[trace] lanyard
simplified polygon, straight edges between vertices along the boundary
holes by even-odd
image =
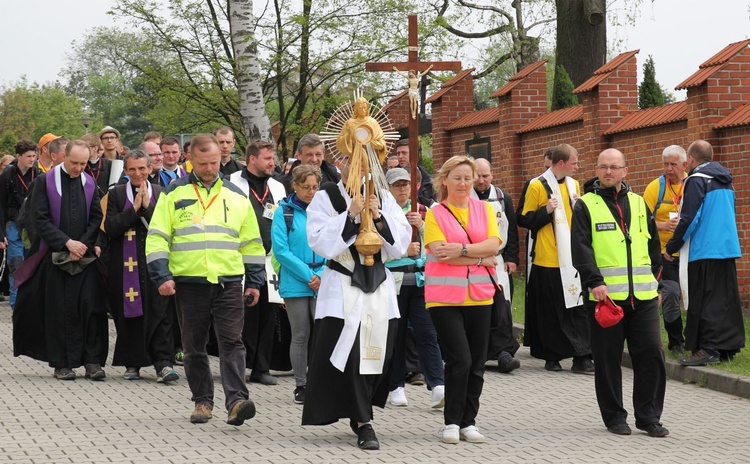
[[[264,205],[270,190],[268,184],[266,184],[264,194],[262,198],[259,197],[252,187],[252,186],[248,185],[248,187],[250,191],[261,205]]]
[[[199,190],[196,184],[194,183],[193,185],[196,195],[203,210],[203,214],[205,214],[208,209],[214,202],[214,201],[218,198],[219,194],[217,194],[212,198],[210,200],[206,206],[203,201],[199,192]]]
[[[672,192],[673,193],[673,197],[672,201],[675,207],[679,205],[681,198],[683,186],[684,185],[681,181],[680,185],[679,190],[674,196],[674,190],[672,189],[672,185],[668,178],[667,181],[667,186]]]
[[[96,171],[95,172],[90,163],[89,166],[89,172],[95,180],[98,180],[99,174],[100,176],[101,170],[102,158],[100,157],[97,163]]]
[[[28,192],[29,187],[28,186],[23,179],[23,177],[16,170],[16,174],[18,178],[22,184],[24,188],[24,193]],[[35,180],[34,179],[34,173],[33,166],[29,168],[31,171],[31,181]]]

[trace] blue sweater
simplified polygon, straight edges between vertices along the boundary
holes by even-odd
[[[315,294],[307,284],[314,275],[320,277],[324,269],[325,259],[315,254],[309,246],[306,231],[307,215],[306,211],[291,201],[292,195],[281,201],[275,212],[271,227],[271,237],[273,254],[281,265],[279,293],[282,298],[309,297]],[[288,233],[284,216],[284,205],[291,207],[293,212],[292,230]]]
[[[683,202],[679,221],[673,236],[667,244],[666,251],[671,254],[678,251],[686,240],[690,240],[689,262],[706,259],[728,259],[741,257],[735,214],[735,194],[732,184],[732,174],[720,164],[714,161],[699,164],[688,175],[699,173],[710,177],[695,176],[686,178],[683,191]]]

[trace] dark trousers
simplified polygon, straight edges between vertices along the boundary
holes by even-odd
[[[400,314],[392,364],[392,372],[390,390],[404,386],[404,379],[406,371],[405,349],[408,325],[410,322],[414,333],[421,368],[429,389],[445,383],[444,376],[443,360],[437,338],[437,334],[430,315],[425,309],[424,288],[413,285],[402,285],[397,298]]]
[[[242,329],[245,312],[241,281],[222,284],[209,284],[177,283],[175,300],[182,327],[182,342],[185,353],[184,368],[194,403],[205,403],[213,407],[214,386],[206,348],[209,337],[209,329],[212,323],[217,338],[219,351],[221,380],[225,395],[225,405],[228,411],[237,401],[245,400],[249,397],[244,377],[245,365],[245,349],[242,342]]]
[[[662,273],[659,285],[659,291],[662,297],[661,304],[665,330],[668,336],[668,348],[684,345],[683,327],[681,315],[681,293],[679,281],[679,257],[675,258],[670,262],[662,258]]]
[[[273,346],[273,338],[275,326],[275,304],[268,303],[268,289],[267,284],[260,287],[260,294],[259,303],[252,307],[246,308],[244,324],[242,331],[242,338],[246,351],[246,367],[257,373],[269,373]]]
[[[597,302],[586,301],[585,305],[590,317],[592,354],[596,366],[595,377],[596,396],[604,423],[607,427],[620,423],[626,423],[627,413],[623,406],[621,361],[624,344],[626,339],[633,367],[634,376],[633,391],[633,402],[636,427],[644,427],[650,423],[659,422],[663,410],[666,382],[665,364],[660,332],[658,301],[654,299],[645,301],[636,300],[633,307],[629,301],[616,301],[624,310],[624,318],[617,324],[609,328],[602,328],[594,318],[594,309]]]
[[[491,305],[485,306],[462,306],[434,307],[429,310],[434,324],[445,360],[445,397],[444,420],[446,425],[457,424],[462,428],[473,425],[479,408],[479,399],[483,386],[483,378],[489,339],[489,328],[491,316]]]

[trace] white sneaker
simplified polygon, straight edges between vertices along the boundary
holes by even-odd
[[[455,424],[451,424],[444,427],[441,433],[441,442],[449,444],[458,444],[460,440],[459,426]]]
[[[391,391],[389,395],[391,405],[400,407],[404,407],[408,405],[408,402],[406,397],[404,387],[398,387]]]
[[[443,385],[439,385],[434,387],[433,386],[431,397],[431,408],[438,409],[444,407],[445,401],[445,391]]]
[[[469,426],[464,428],[460,429],[460,439],[466,441],[470,443],[485,443],[485,438],[478,430],[475,426]]]

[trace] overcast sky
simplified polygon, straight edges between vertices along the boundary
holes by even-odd
[[[666,88],[673,91],[674,87],[697,70],[700,64],[727,45],[750,37],[750,14],[748,10],[749,0],[643,0],[640,15],[635,25],[616,30],[610,29],[608,33],[610,39],[619,38],[623,40],[619,51],[641,49],[637,57],[640,69],[649,54],[654,57],[658,81]],[[23,0],[2,2],[3,23],[0,44],[0,85],[6,85],[26,76],[29,81],[45,82],[59,79],[59,72],[66,62],[66,55],[73,40],[79,39],[95,26],[116,25],[113,17],[105,13],[114,4],[114,0]],[[674,92],[679,100],[684,99],[684,92]]]

